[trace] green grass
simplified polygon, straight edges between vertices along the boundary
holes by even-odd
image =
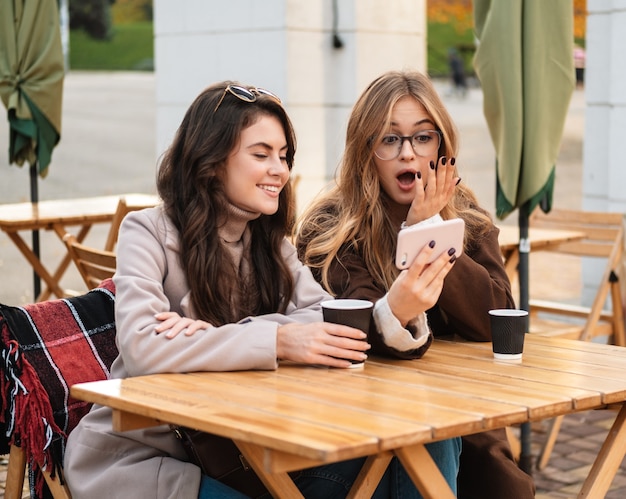
[[[111,39],[106,41],[92,39],[85,32],[74,30],[70,32],[70,69],[75,70],[153,70],[153,22],[139,22],[137,23],[117,25],[113,27],[113,35]]]
[[[138,22],[127,24],[121,24],[113,26],[113,37],[109,40],[95,40],[81,30],[74,30],[70,32],[70,68],[76,70],[153,70],[153,27],[152,22]],[[457,48],[463,57],[467,74],[473,74],[472,60],[474,47],[473,33],[471,29],[459,34],[451,25],[436,23],[428,23],[428,71],[430,75],[435,77],[448,75],[449,71],[447,59],[448,50],[452,47]]]
[[[474,53],[474,41],[473,30],[469,29],[462,33],[458,33],[452,25],[428,22],[428,35],[427,39],[428,43],[427,51],[428,61],[428,71],[431,76],[436,77],[445,76],[449,75],[449,70],[447,58],[449,49],[453,47],[457,49],[463,58],[465,63],[466,74],[473,74],[472,58]]]

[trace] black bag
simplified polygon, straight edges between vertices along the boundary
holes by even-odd
[[[171,428],[182,444],[186,451],[190,461],[200,467],[203,474],[215,479],[236,490],[252,498],[257,498],[269,492],[231,439],[184,427],[177,426]]]

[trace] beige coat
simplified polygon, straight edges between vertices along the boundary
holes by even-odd
[[[294,276],[295,289],[286,313],[267,315],[199,332],[192,336],[178,335],[174,340],[154,333],[156,312],[173,310],[186,317],[195,317],[189,306],[188,288],[178,260],[178,233],[161,209],[157,207],[129,214],[121,227],[118,248],[119,261],[115,278],[117,341],[120,352],[111,369],[112,377],[117,378],[164,372],[216,371],[261,369],[272,370],[277,368],[276,349],[277,325],[292,322],[313,322],[322,320],[320,302],[330,298],[313,278],[308,268],[301,264],[292,245],[286,239],[282,249]],[[186,462],[183,449],[167,426],[117,433],[112,430],[111,411],[105,407],[94,407],[69,437],[65,455],[65,475],[74,499],[115,498],[197,498],[201,476],[199,468]]]

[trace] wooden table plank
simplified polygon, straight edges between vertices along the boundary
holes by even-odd
[[[372,454],[379,451],[379,438],[352,430],[342,430],[330,424],[315,424],[299,419],[273,414],[269,418],[267,412],[248,407],[247,408],[218,401],[199,403],[195,394],[179,392],[177,398],[170,390],[157,390],[154,384],[125,384],[120,380],[109,380],[116,382],[106,387],[106,393],[103,397],[97,396],[91,390],[95,382],[75,385],[71,387],[72,396],[89,401],[98,401],[121,411],[129,411],[161,420],[210,432],[238,440],[244,440],[256,445],[269,447],[317,461],[334,461]],[[287,443],[283,440],[286,431],[293,437]],[[427,428],[424,435],[429,435],[431,431]],[[181,414],[180,407],[186,408]],[[135,381],[139,378],[131,378]]]
[[[110,222],[115,211],[120,197],[124,197],[130,207],[139,206],[143,207],[154,206],[158,201],[157,196],[146,194],[128,193],[117,195],[42,201],[35,203],[26,202],[24,203],[0,204],[0,229],[6,231],[52,229],[54,223],[61,223],[65,225],[81,225],[87,222],[91,224],[96,223]]]
[[[328,414],[333,414],[332,426],[375,434],[380,437],[381,449],[397,447],[398,443],[423,442],[433,438],[446,438],[464,430],[479,431],[483,429],[483,415],[459,409],[457,405],[443,406],[434,406],[410,393],[405,393],[404,399],[394,398],[370,389],[358,390],[349,378],[360,379],[360,385],[365,387],[364,380],[354,376],[354,371],[336,369],[331,371],[337,374],[332,391],[327,387],[315,386],[315,380],[319,378],[320,370],[306,367],[294,368],[309,379],[296,381],[280,373],[290,371],[288,367],[277,372],[265,371],[248,372],[245,377],[235,376],[230,373],[211,373],[211,379],[225,383],[220,392],[232,402],[236,400],[244,406],[252,401],[266,408],[269,397],[278,397],[279,409],[270,408],[266,410],[317,423],[328,422]],[[239,382],[248,384],[252,378],[255,383],[254,394],[248,392],[245,386],[240,386]],[[307,384],[306,395],[302,389],[303,383]],[[193,376],[203,376],[205,373],[194,373]],[[210,392],[211,398],[218,394]],[[518,412],[517,419],[522,416]]]
[[[570,339],[549,337],[538,335],[532,335],[531,345],[545,346],[549,346],[552,350],[565,351],[571,350],[586,353],[595,353],[614,359],[619,359],[619,363],[623,361],[626,355],[626,348],[622,346],[591,342],[584,342],[574,339]]]
[[[411,365],[411,368],[421,373],[430,375],[438,386],[453,393],[456,385],[457,392],[468,393],[479,401],[485,400],[505,402],[524,407],[531,418],[539,418],[545,415],[545,407],[550,406],[552,411],[567,411],[574,408],[572,396],[581,397],[590,407],[602,403],[600,394],[586,390],[576,390],[574,394],[564,395],[559,387],[546,386],[544,382],[536,382],[512,378],[494,377],[492,373],[459,366],[458,361],[442,357],[443,361],[434,367],[428,360],[422,359],[411,361],[399,361]],[[389,361],[389,367],[393,368],[398,365],[398,361],[377,359],[377,363],[385,364]],[[400,377],[405,374],[402,370],[395,375]],[[439,356],[435,362],[439,361]]]
[[[622,401],[626,395],[626,388],[623,384],[623,370],[626,366],[626,350],[624,354],[624,366],[621,370],[613,367],[603,368],[599,366],[566,361],[559,359],[556,353],[554,357],[538,357],[531,354],[525,355],[521,364],[501,362],[493,360],[490,343],[486,344],[488,348],[477,346],[481,344],[441,342],[436,352],[429,352],[429,356],[433,355],[443,362],[453,358],[474,370],[486,370],[503,375],[542,382],[548,385],[560,386],[562,390],[570,388],[580,388],[599,393],[602,397],[602,403],[607,404]],[[575,399],[582,404],[584,399]],[[583,407],[577,404],[578,410]]]
[[[602,404],[603,392],[598,386],[597,379],[592,382],[584,376],[565,375],[561,376],[542,369],[531,369],[521,365],[504,365],[491,361],[468,359],[463,359],[462,366],[458,359],[441,352],[430,352],[426,361],[418,369],[423,370],[428,370],[435,373],[444,370],[449,374],[456,372],[461,372],[473,380],[480,379],[481,375],[500,378],[503,384],[507,384],[516,379],[524,383],[528,381],[537,383],[540,390],[545,387],[553,392],[556,391],[570,398],[572,409],[582,410],[592,408]],[[551,417],[562,409],[553,403],[548,402],[529,408],[531,419],[542,419],[546,417]],[[615,383],[616,388],[624,385]]]
[[[441,436],[439,427],[447,423],[445,418],[434,425],[425,410],[431,408],[455,414],[471,413],[473,420],[476,416],[489,417],[491,424],[507,425],[513,424],[526,417],[526,407],[505,402],[465,397],[463,404],[458,404],[458,391],[463,388],[453,388],[451,383],[448,391],[439,386],[436,376],[404,370],[396,380],[385,377],[384,382],[379,372],[386,367],[369,360],[360,372],[348,372],[335,369],[325,370],[318,376],[303,368],[286,366],[279,369],[275,376],[267,380],[271,390],[279,378],[281,391],[288,391],[296,396],[302,396],[302,382],[307,382],[307,398],[314,401],[363,406],[362,401],[366,400],[371,404],[368,413],[387,411],[395,418],[404,418],[433,426],[434,436]],[[338,386],[342,388],[340,394],[329,388]]]
[[[553,229],[533,227],[529,227],[529,240],[531,251],[540,249],[570,241],[576,241],[584,238],[586,234],[582,231],[558,229]],[[518,250],[519,244],[519,227],[508,225],[499,225],[499,245],[503,251]]]

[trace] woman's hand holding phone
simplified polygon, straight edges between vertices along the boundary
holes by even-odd
[[[409,267],[401,272],[392,285],[387,296],[389,306],[395,317],[399,320],[403,327],[410,321],[435,305],[442,291],[444,280],[456,260],[456,253],[450,250],[441,252],[434,260],[433,255],[440,249],[436,243],[434,246],[428,245],[421,249]]]
[[[403,229],[399,232],[398,237],[395,263],[400,270],[408,268],[415,259],[419,252],[433,241],[435,242],[435,246],[429,258],[431,262],[442,253],[454,248],[457,258],[461,255],[463,251],[464,229],[465,225],[463,219],[457,218],[431,224],[415,225]]]

